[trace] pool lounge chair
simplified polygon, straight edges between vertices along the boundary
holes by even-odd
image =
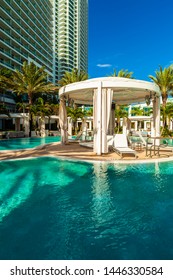
[[[112,149],[121,156],[122,159],[123,157],[123,155],[127,155],[127,154],[129,155],[130,154],[135,156],[136,159],[137,157],[136,151],[135,151],[132,149],[128,147],[127,136],[123,134],[116,134],[114,137],[113,142]]]

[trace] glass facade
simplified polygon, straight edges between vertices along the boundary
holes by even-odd
[[[12,70],[15,69],[20,69],[24,61],[33,61],[39,66],[45,66],[51,80],[53,81],[53,5],[53,1],[49,0],[1,0],[0,16],[1,20],[1,30],[0,39],[1,43],[0,52],[0,64],[2,67],[6,67]]]
[[[1,0],[0,11],[1,24],[0,37],[0,66],[9,68],[10,70],[17,69],[21,70],[22,65],[24,61],[34,61],[38,67],[45,66],[50,78],[54,82],[59,81],[65,71],[70,71],[74,68],[78,68],[80,70],[88,71],[88,0],[5,0]]]

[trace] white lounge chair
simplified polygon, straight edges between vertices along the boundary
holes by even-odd
[[[122,159],[123,155],[130,154],[135,156],[135,158],[137,157],[136,153],[137,152],[132,149],[128,147],[127,136],[123,134],[116,134],[114,137],[113,142],[112,149],[121,156]]]

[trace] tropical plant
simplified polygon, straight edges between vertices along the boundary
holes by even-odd
[[[18,112],[27,113],[29,109],[29,105],[23,102],[18,102],[16,105],[17,110]]]
[[[161,109],[161,116],[162,120],[166,120],[166,123],[169,124],[165,126],[162,130],[162,136],[171,136],[172,134],[172,132],[168,130],[170,129],[168,128],[170,124],[170,122],[173,122],[173,103],[169,102],[165,105],[167,106],[165,108],[162,104]]]
[[[77,135],[77,119],[80,118],[83,120],[84,118],[87,114],[87,112],[81,108],[78,107],[74,108],[67,107],[67,114],[72,120],[74,124],[75,135],[76,133]]]
[[[125,110],[126,106],[121,105],[123,106],[116,105],[115,113],[116,123],[116,133],[119,133],[120,131],[120,119],[124,117],[128,117],[128,112]]]
[[[30,105],[30,108],[33,108],[31,109],[35,114],[35,115],[39,116],[43,118],[43,117],[48,116],[52,113],[51,107],[52,106],[47,103],[44,103],[44,100],[40,97],[39,97],[36,103],[32,105]]]
[[[132,107],[131,111],[131,115],[134,116],[143,116],[144,114],[144,110],[139,106],[137,107]]]
[[[30,112],[32,116],[33,122],[33,128],[36,129],[36,117],[39,117],[39,128],[38,128],[40,132],[41,136],[45,136],[45,118],[46,116],[50,116],[52,113],[51,105],[47,104],[49,103],[44,103],[44,100],[40,97],[39,97],[36,103],[32,105],[30,103],[29,108]]]
[[[129,72],[126,68],[126,70],[122,69],[118,71],[116,69],[112,70],[115,71],[111,74],[109,75],[112,77],[120,77],[129,78],[133,79],[133,72]]]
[[[23,95],[27,93],[28,97],[29,104],[33,104],[33,96],[39,93],[48,93],[52,92],[57,89],[56,88],[53,84],[47,81],[48,77],[48,75],[45,70],[45,66],[38,68],[32,61],[29,65],[26,61],[23,64],[22,71],[16,70],[14,71],[10,80],[9,81],[9,85],[13,92],[19,95]]]
[[[56,104],[52,103],[54,104],[50,104],[50,106],[52,114],[58,116],[59,114],[59,104]]]
[[[61,80],[59,82],[58,80],[58,85],[59,83],[60,87],[67,85],[71,83],[73,83],[86,80],[88,79],[88,74],[83,70],[81,70],[81,71],[75,68],[70,72],[66,71],[63,76]],[[72,105],[72,101],[69,97],[68,100],[68,106]]]
[[[173,95],[173,72],[172,67],[166,67],[163,70],[161,66],[159,66],[159,70],[156,70],[155,72],[156,76],[149,75],[149,78],[154,81],[155,84],[159,86],[161,93],[162,99],[163,111],[165,110],[167,101],[168,95]],[[166,126],[167,128],[167,120],[165,117],[165,113],[163,113],[163,131]]]
[[[93,116],[93,107],[91,107],[87,110],[86,111],[86,115],[89,116]]]
[[[53,92],[58,89],[51,83],[47,81],[48,77],[48,75],[45,70],[45,67],[42,67],[38,68],[32,61],[29,65],[26,61],[23,64],[22,71],[20,72],[19,70],[15,70],[12,75],[8,80],[8,86],[12,91],[18,95],[26,95],[27,93],[29,104],[29,105],[33,105],[33,99],[37,94],[44,93],[53,93]],[[30,134],[31,136],[32,117],[32,113],[30,116]],[[29,113],[31,108],[32,107],[29,107]]]
[[[3,90],[7,90],[9,86],[8,83],[10,77],[11,79],[12,73],[12,71],[6,68],[0,68],[0,88],[1,92]]]
[[[149,78],[160,88],[162,99],[163,107],[165,108],[166,106],[168,95],[173,95],[173,70],[171,66],[168,67],[163,69],[161,68],[163,67],[159,66],[159,70],[156,70],[155,73],[155,77],[151,75],[149,75]]]
[[[144,107],[143,110],[143,115],[146,116],[152,116],[150,115],[154,112],[153,111],[151,107]]]
[[[60,86],[64,86],[69,84],[72,83],[81,81],[86,80],[88,79],[88,75],[85,71],[81,70],[81,71],[75,68],[70,72],[65,72],[62,78],[58,83]]]
[[[9,88],[8,82],[12,75],[12,71],[6,68],[0,68],[0,93],[2,96],[3,107],[5,108],[6,114],[8,114],[8,110],[6,106],[5,107],[4,95],[8,93],[8,95],[12,96],[12,98],[14,97],[11,91],[8,90]]]

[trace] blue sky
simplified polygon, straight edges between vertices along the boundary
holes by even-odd
[[[134,72],[134,77],[137,79],[149,80],[148,75],[155,75],[155,70],[159,69],[159,65],[166,67],[172,63],[173,63],[173,0],[89,0],[89,78],[108,76],[116,68],[117,70],[124,69]]]

